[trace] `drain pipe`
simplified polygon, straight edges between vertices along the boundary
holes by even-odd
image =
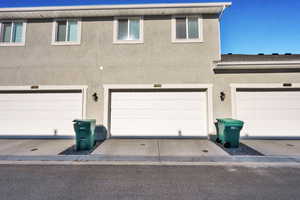
[[[222,10],[219,16],[219,21],[220,21],[222,16],[224,12],[227,7],[228,6],[224,5],[223,6]]]

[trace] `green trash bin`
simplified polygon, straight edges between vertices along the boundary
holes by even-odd
[[[240,132],[243,126],[244,122],[242,121],[229,118],[226,118],[222,119],[217,119],[218,123],[218,138],[219,138],[221,143],[227,148],[238,148],[239,146]]]
[[[95,144],[95,135],[96,120],[92,119],[80,120],[76,119],[72,121],[75,123],[73,124],[76,135],[76,149],[77,151],[82,150],[91,150]]]
[[[216,141],[214,142],[221,143],[221,140],[219,138],[219,131],[218,122],[214,122],[214,123],[216,130],[216,138],[214,140]]]

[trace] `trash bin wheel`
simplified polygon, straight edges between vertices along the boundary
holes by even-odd
[[[224,143],[224,147],[226,148],[230,148],[230,146],[231,146],[229,142],[225,142],[227,143]]]
[[[218,137],[216,140],[217,143],[221,143],[221,141]]]

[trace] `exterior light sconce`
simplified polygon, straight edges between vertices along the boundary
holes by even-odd
[[[95,102],[99,101],[98,100],[98,96],[97,93],[94,93],[92,96]]]
[[[224,101],[226,96],[227,95],[223,92],[220,92],[220,97],[221,101]]]

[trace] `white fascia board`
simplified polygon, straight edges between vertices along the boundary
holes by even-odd
[[[217,61],[216,66],[232,66],[249,65],[299,65],[300,63],[300,59],[299,61],[295,60],[296,61],[256,61],[250,62],[244,61],[246,62],[218,62]]]
[[[206,7],[227,7],[231,6],[231,2],[218,2],[214,3],[184,3],[172,4],[174,3],[166,4],[143,4],[121,5],[102,5],[80,6],[60,6],[50,7],[52,6],[44,7],[31,7],[9,8],[0,8],[0,12],[9,12],[36,11],[54,11],[75,10],[96,10],[123,9],[139,9],[143,8],[147,9],[166,8],[185,8]]]

